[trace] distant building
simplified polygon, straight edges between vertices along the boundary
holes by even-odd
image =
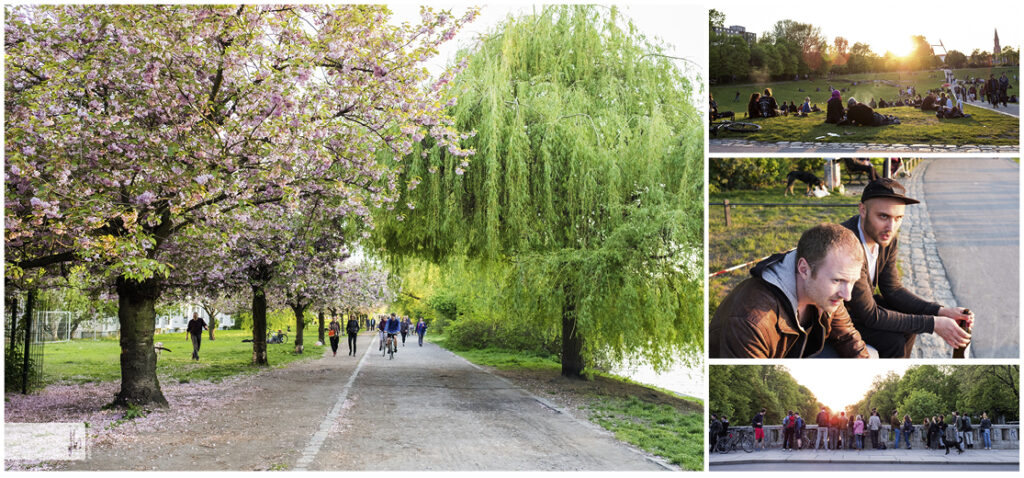
[[[741,36],[746,40],[748,44],[752,44],[756,42],[756,34],[751,32],[747,32],[744,26],[734,25],[727,28],[721,27],[714,27],[715,33],[736,36]]]
[[[993,63],[997,65],[1001,63],[1001,48],[999,40],[998,33],[997,29],[995,29],[994,43],[993,56]]]

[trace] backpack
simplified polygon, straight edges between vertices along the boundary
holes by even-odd
[[[796,421],[795,419],[791,419],[787,416],[784,424],[786,429],[794,429],[796,425]]]

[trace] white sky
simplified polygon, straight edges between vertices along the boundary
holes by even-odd
[[[994,30],[998,30],[1001,48],[1010,45],[1020,47],[1021,1],[989,0],[983,2],[934,0],[923,2],[902,0],[897,1],[864,0],[853,2],[826,2],[801,0],[771,1],[732,0],[728,2],[715,2],[711,7],[725,14],[725,26],[740,25],[760,36],[771,29],[777,21],[788,19],[817,26],[830,44],[837,35],[846,38],[851,46],[857,42],[867,43],[877,55],[884,55],[887,50],[899,55],[909,53],[912,35],[924,35],[930,44],[938,44],[940,39],[947,50],[957,50],[969,56],[975,48],[991,52],[993,48]],[[936,47],[936,53],[941,53],[941,49]]]
[[[808,388],[820,402],[834,410],[840,410],[862,399],[871,386],[876,376],[883,376],[892,371],[901,377],[912,364],[905,361],[880,361],[844,360],[836,359],[834,360],[811,360],[789,361],[784,365],[798,383]]]
[[[680,69],[703,75],[707,59],[707,8],[695,2],[641,1],[640,2],[596,3],[605,6],[617,5],[621,13],[632,20],[639,30],[649,37],[659,37],[666,45],[666,55],[688,58],[696,64],[679,61]],[[436,76],[447,65],[456,62],[455,54],[459,46],[467,46],[478,35],[492,31],[496,25],[510,14],[528,14],[540,9],[544,5],[522,1],[509,1],[497,3],[466,3],[394,1],[387,3],[394,13],[392,21],[399,24],[404,21],[419,23],[419,5],[426,4],[438,10],[450,10],[457,16],[461,16],[471,4],[481,6],[480,15],[460,32],[452,41],[445,43],[439,51],[439,55],[427,63],[432,75]],[[591,2],[559,2],[564,3],[595,3]]]

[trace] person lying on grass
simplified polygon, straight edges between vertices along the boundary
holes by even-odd
[[[845,120],[838,123],[839,126],[851,125],[878,126],[900,124],[899,119],[892,115],[883,115],[875,112],[870,106],[857,102],[855,98],[851,97],[848,101],[848,105],[847,116]]]

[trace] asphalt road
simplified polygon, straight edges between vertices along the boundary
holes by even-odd
[[[972,356],[982,358],[1019,358],[1019,189],[1020,165],[1010,159],[988,158],[965,159],[934,159],[925,162],[923,189],[937,248],[958,305],[969,308],[977,315],[972,341]]]
[[[499,377],[489,373],[429,342],[419,348],[413,335],[392,361],[380,355],[373,334],[360,334],[357,356],[347,356],[344,340],[336,358],[328,350],[322,358],[245,378],[214,397],[196,397],[194,408],[180,411],[150,429],[131,432],[130,439],[92,446],[88,460],[65,463],[64,470],[160,470],[164,471],[291,470],[670,470],[679,469],[615,439],[612,434]],[[206,411],[204,405],[209,399],[225,402]]]

